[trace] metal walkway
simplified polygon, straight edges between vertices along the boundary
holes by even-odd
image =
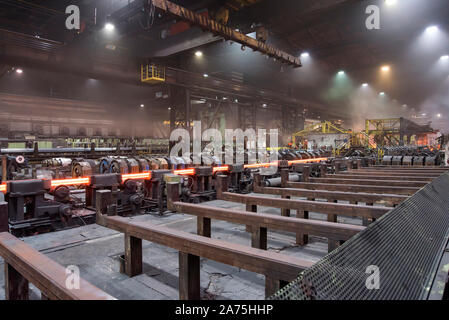
[[[438,299],[447,298],[447,289],[444,293],[444,286],[447,281],[449,265],[449,172],[446,172],[364,230],[327,255],[313,266],[302,273],[298,278],[269,298],[279,300],[379,300]],[[367,267],[372,265],[377,266],[379,271],[379,289],[367,289],[366,282],[372,273],[367,271]]]

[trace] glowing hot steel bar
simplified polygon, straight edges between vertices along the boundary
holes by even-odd
[[[6,193],[7,188],[6,184],[0,184],[0,192]]]
[[[218,167],[213,167],[213,173],[218,172],[227,171],[229,170],[229,166],[220,166]]]
[[[122,174],[122,181],[136,179],[151,179],[151,172],[145,172],[143,173],[126,174]]]
[[[91,184],[90,183],[90,179],[89,177],[84,177],[86,178],[65,179],[55,180],[51,180],[51,186],[52,188],[60,186],[79,185]]]
[[[315,158],[313,159],[306,159],[296,160],[288,161],[288,163],[289,165],[299,163],[307,163],[312,162],[310,163],[317,162],[325,161],[329,158]]]
[[[178,170],[174,170],[173,173],[177,175],[194,175],[195,173],[195,169],[193,168],[189,169],[184,169]]]

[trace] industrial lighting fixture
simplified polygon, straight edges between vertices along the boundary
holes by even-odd
[[[432,26],[430,26],[426,28],[426,32],[432,33],[438,31],[438,26],[434,25]]]
[[[403,104],[402,107],[407,107],[407,104]]]
[[[367,87],[368,85],[368,83],[364,83],[363,82],[362,87]]]
[[[108,31],[112,31],[116,28],[115,27],[112,23],[106,23],[105,26],[105,30]]]
[[[200,57],[203,55],[202,51],[196,51],[195,54],[195,56]]]
[[[438,115],[437,113],[437,117],[440,118],[441,116],[440,112]]]
[[[144,104],[140,104],[140,107],[143,108],[144,108]]]
[[[420,115],[425,116],[426,116],[426,113],[423,113]]]
[[[203,78],[204,77],[206,78],[210,76],[207,74],[203,74]]]
[[[235,99],[235,103],[238,103],[239,102],[238,99]]]
[[[310,56],[308,52],[303,52],[301,55],[302,58],[308,58]]]
[[[265,104],[264,102],[262,105],[263,108],[266,108],[267,106],[266,102]]]
[[[444,55],[439,58],[442,60],[448,60],[449,59],[449,55]]]
[[[168,110],[171,110],[171,107],[168,107]]]
[[[16,73],[21,74],[23,73],[23,70],[19,68],[17,70],[16,68]]]
[[[342,70],[338,72],[338,75],[343,75],[346,73]]]
[[[390,71],[390,66],[386,65],[384,66],[382,66],[381,69],[383,72],[387,72]]]
[[[396,4],[397,2],[397,0],[385,0],[386,5],[391,6]]]
[[[384,96],[385,94],[385,92],[380,92],[379,95]]]

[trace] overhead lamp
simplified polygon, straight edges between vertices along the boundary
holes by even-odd
[[[195,56],[200,57],[203,55],[202,51],[196,51],[195,54]]]
[[[302,58],[306,58],[310,56],[308,52],[303,52],[301,55]]]
[[[171,110],[171,107],[168,107],[168,110]]]
[[[210,76],[207,74],[203,74],[203,78],[204,77],[206,78]]]
[[[106,23],[105,26],[105,30],[108,31],[113,31],[115,28],[114,24],[110,23]]]
[[[385,94],[385,92],[380,92],[379,95],[384,96]]]
[[[440,60],[448,60],[449,59],[449,55],[444,55],[440,57]]]
[[[267,106],[266,102],[265,104],[264,102],[262,105],[263,108],[266,108]]]
[[[343,75],[346,73],[342,70],[338,72],[338,75]]]
[[[438,115],[437,113],[437,117],[440,118],[441,116],[440,112]]]
[[[143,108],[144,108],[144,104],[140,104],[140,107]]]
[[[396,4],[397,2],[397,0],[385,0],[386,5],[391,6]]]
[[[403,104],[402,107],[407,107],[407,104]]]
[[[367,87],[368,85],[368,83],[364,83],[363,82],[362,87]]]
[[[23,73],[23,70],[19,68],[17,70],[16,68],[16,73],[21,74]]]
[[[426,116],[426,113],[423,113],[420,115],[425,116]]]
[[[434,25],[430,26],[426,28],[426,32],[432,33],[438,31],[438,26]]]
[[[239,102],[238,99],[233,100],[236,102],[234,103],[238,103]]]
[[[386,72],[390,71],[390,66],[386,65],[381,67],[381,71]]]

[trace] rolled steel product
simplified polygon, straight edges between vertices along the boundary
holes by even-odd
[[[277,177],[277,178],[266,179],[265,182],[266,186],[269,187],[277,187],[281,186],[281,177]],[[301,177],[297,174],[289,174],[289,181],[292,182],[299,182]]]

